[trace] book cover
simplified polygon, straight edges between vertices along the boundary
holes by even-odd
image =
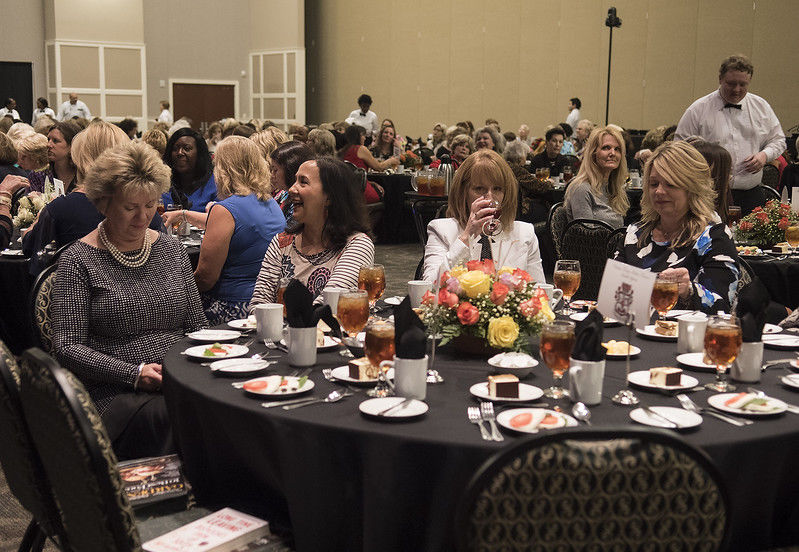
[[[177,455],[160,456],[121,462],[118,465],[124,488],[131,506],[135,508],[139,506],[186,495],[188,494],[190,487],[181,471],[181,463]]]
[[[265,536],[269,533],[268,523],[258,518],[242,513],[230,508],[224,508],[189,524],[144,543],[143,548],[146,552],[183,552],[187,551],[200,552],[229,552],[245,546],[249,543]]]

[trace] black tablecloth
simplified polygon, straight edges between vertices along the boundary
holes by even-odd
[[[0,310],[0,337],[14,354],[19,354],[25,349],[35,345],[35,340],[32,330],[28,305],[28,296],[33,283],[33,278],[29,272],[29,258],[14,256],[0,256],[0,299],[2,306]]]
[[[445,550],[453,547],[450,536],[452,517],[458,500],[472,474],[493,453],[520,437],[506,433],[505,443],[482,442],[476,427],[466,421],[466,407],[476,403],[467,390],[471,385],[485,380],[488,366],[484,361],[461,357],[453,352],[442,351],[436,364],[447,382],[427,387],[428,414],[416,422],[387,424],[363,418],[356,405],[367,397],[360,394],[332,405],[321,404],[290,411],[260,408],[258,401],[231,387],[230,380],[211,376],[208,369],[178,354],[189,342],[181,342],[166,356],[164,392],[187,473],[201,501],[236,506],[273,519],[289,519],[295,530],[297,550]],[[799,455],[799,417],[788,413],[759,420],[750,427],[738,428],[708,416],[698,429],[681,432],[685,440],[707,452],[719,468],[731,492],[734,549],[751,550],[799,542],[799,471],[794,464]],[[624,361],[608,361],[602,404],[591,409],[596,426],[629,424],[629,408],[617,406],[608,400],[624,382]],[[646,352],[631,362],[632,370],[675,363],[676,345],[632,338]],[[344,364],[337,353],[321,354],[311,379],[316,384],[313,395],[321,398],[337,387],[321,377],[321,368]],[[788,402],[799,402],[799,395],[777,383],[781,370],[766,371],[759,387]],[[676,398],[638,390],[638,396],[649,405],[678,405]],[[527,382],[543,388],[552,384],[548,371],[539,365]],[[626,330],[617,328],[606,331],[607,338],[626,339]],[[766,359],[782,358],[793,353],[766,350]],[[705,405],[709,391],[691,394],[700,405]],[[714,379],[711,373],[693,373],[703,384]],[[282,358],[275,371],[283,374],[289,369]]]
[[[382,244],[397,243],[412,243],[416,241],[416,233],[410,209],[405,203],[404,192],[412,190],[411,181],[411,176],[403,174],[368,173],[368,180],[375,182],[382,186],[386,192],[383,198],[385,209],[382,218],[375,231],[378,242]]]
[[[799,258],[794,257],[780,260],[769,257],[756,258],[744,257],[747,262],[769,291],[772,300],[794,310],[799,304]]]

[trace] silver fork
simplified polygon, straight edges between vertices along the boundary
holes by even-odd
[[[678,394],[677,397],[684,409],[700,414],[705,414],[713,416],[728,423],[738,426],[743,426],[750,425],[754,422],[750,420],[745,420],[733,418],[716,412],[711,410],[700,407],[695,403],[686,395]]]
[[[480,429],[481,435],[483,439],[489,441],[493,440],[490,434],[486,428],[483,424],[483,420],[481,416],[479,407],[467,407],[467,415],[470,422],[474,424],[477,424]]]
[[[480,410],[482,419],[488,422],[491,428],[491,434],[494,441],[504,441],[504,437],[500,432],[496,423],[496,418],[493,403],[491,402],[480,402]]]

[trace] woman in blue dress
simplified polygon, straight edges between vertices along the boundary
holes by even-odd
[[[168,140],[163,160],[172,170],[172,174],[170,191],[164,194],[162,198],[164,205],[173,204],[176,208],[195,212],[204,213],[209,202],[217,200],[217,191],[213,171],[212,160],[205,140],[195,131],[190,128],[180,128]],[[175,215],[168,216],[169,222]]]

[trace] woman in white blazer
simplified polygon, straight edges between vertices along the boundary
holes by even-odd
[[[469,156],[455,173],[450,188],[447,214],[449,218],[432,220],[428,226],[428,240],[425,248],[424,269],[424,280],[434,281],[439,273],[470,260],[480,259],[487,250],[481,239],[488,239],[492,258],[498,267],[507,266],[524,269],[538,282],[545,282],[537,238],[532,224],[514,220],[517,211],[518,183],[511,169],[498,153],[484,148]],[[482,235],[483,224],[493,217],[495,210],[489,206],[493,199],[500,204],[502,231],[499,235],[489,238]]]

